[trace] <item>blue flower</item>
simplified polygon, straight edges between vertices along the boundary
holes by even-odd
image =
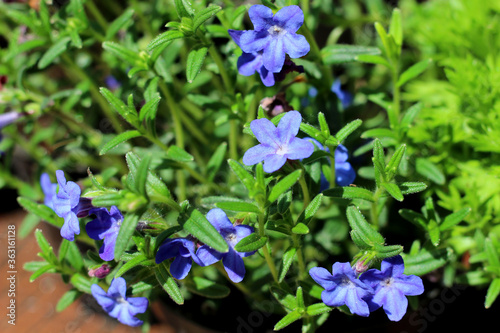
[[[404,263],[401,255],[382,260],[381,267],[381,271],[374,269],[370,269],[361,275],[360,280],[369,285],[374,289],[374,294],[367,300],[370,307],[370,312],[382,307],[391,321],[400,321],[407,311],[408,301],[405,295],[421,295],[424,291],[424,286],[421,278],[414,275],[407,275],[403,274],[404,270]]]
[[[105,83],[107,87],[111,90],[116,90],[120,88],[121,87],[121,83],[112,75],[108,75],[105,79]]]
[[[148,305],[148,299],[144,297],[126,297],[126,283],[124,278],[119,277],[114,279],[113,279],[107,292],[106,292],[98,285],[94,283],[91,287],[91,291],[93,296],[101,307],[112,317],[117,319],[123,324],[134,327],[142,325],[143,321],[136,318],[135,315],[146,312]]]
[[[87,216],[89,211],[92,207],[90,199],[84,198],[80,198],[81,190],[77,184],[71,181],[66,182],[63,170],[56,170],[56,175],[59,187],[59,190],[56,196],[54,196],[53,201],[54,210],[58,216],[64,218],[64,224],[61,229],[61,236],[70,241],[74,241],[74,235],[80,233],[80,228],[78,218]]]
[[[114,259],[114,251],[117,237],[123,220],[123,216],[116,206],[111,206],[110,211],[103,207],[99,208],[94,208],[89,211],[89,215],[95,215],[96,218],[85,225],[86,231],[89,237],[95,240],[100,240],[104,239],[103,244],[99,250],[99,256],[105,261],[110,261]]]
[[[296,33],[304,21],[304,16],[301,8],[296,5],[284,7],[274,15],[271,9],[262,5],[254,5],[249,10],[249,16],[254,26],[254,30],[243,31],[240,38],[240,46],[243,51],[248,54],[262,52],[262,61],[265,68],[270,72],[277,73],[281,71],[287,54],[292,58],[299,58],[309,53],[310,47],[305,37]]]
[[[326,305],[335,307],[347,305],[352,313],[365,317],[369,316],[370,310],[365,298],[369,297],[373,292],[372,288],[358,279],[349,263],[337,263],[333,264],[331,275],[325,268],[317,267],[310,269],[309,274],[315,281],[325,289],[321,295],[322,300]]]
[[[19,118],[23,116],[23,115],[24,114],[13,111],[12,111],[1,114],[0,115],[0,129],[1,129],[8,125],[13,123],[14,122]]]
[[[336,183],[340,186],[348,186],[353,183],[356,177],[356,173],[349,162],[347,162],[348,156],[348,152],[346,147],[339,143],[335,151],[335,173]],[[321,150],[323,150],[329,153],[330,152],[328,147],[324,147],[321,143],[314,139],[309,137],[305,138],[305,139],[313,143]],[[320,191],[326,190],[330,186],[324,175],[322,174],[321,180]]]
[[[201,262],[201,266],[208,266],[222,259],[223,265],[231,281],[237,283],[242,281],[245,275],[245,266],[242,258],[253,254],[256,252],[237,252],[234,248],[240,240],[250,235],[255,230],[251,227],[246,225],[233,225],[228,218],[224,211],[218,208],[210,210],[206,216],[208,220],[224,238],[229,246],[229,251],[225,253],[221,253],[203,244],[197,251],[196,254]]]
[[[269,120],[264,118],[253,120],[250,125],[252,132],[260,143],[259,145],[253,147],[246,151],[243,157],[243,163],[249,166],[264,161],[263,167],[265,172],[270,173],[279,170],[285,163],[287,159],[294,160],[303,159],[309,157],[314,151],[314,146],[311,142],[295,137],[298,133],[302,119],[301,114],[297,111],[289,111],[281,119],[277,127]]]
[[[173,277],[180,280],[185,278],[189,272],[192,266],[192,259],[198,264],[202,266],[203,265],[198,258],[195,252],[196,246],[195,242],[189,238],[175,238],[173,239],[166,239],[160,246],[156,255],[155,262],[158,264],[167,259],[175,258],[170,266],[170,272]]]
[[[40,183],[42,190],[44,194],[44,204],[49,207],[49,208],[54,209],[53,201],[57,193],[57,183],[51,183],[50,177],[47,173],[43,173],[40,178]]]
[[[336,79],[332,85],[331,90],[331,91],[336,94],[336,95],[341,102],[343,108],[345,109],[351,105],[353,100],[353,96],[348,92],[342,90],[341,87],[341,83],[339,79]]]

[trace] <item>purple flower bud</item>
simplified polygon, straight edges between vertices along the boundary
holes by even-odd
[[[110,273],[111,269],[109,265],[105,264],[103,264],[103,265],[97,268],[89,270],[88,274],[90,278],[91,277],[96,277],[100,279],[102,279],[104,278]]]

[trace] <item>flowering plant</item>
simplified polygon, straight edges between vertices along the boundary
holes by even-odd
[[[439,287],[460,283],[487,286],[485,306],[490,307],[500,293],[500,247],[498,229],[488,223],[498,223],[498,169],[488,168],[492,187],[471,199],[465,173],[483,169],[479,159],[498,149],[489,136],[496,124],[475,138],[459,126],[437,116],[442,105],[457,107],[460,96],[430,100],[425,93],[425,74],[442,84],[438,71],[425,71],[431,65],[429,49],[418,45],[425,36],[408,40],[419,52],[408,52],[403,46],[403,30],[408,28],[399,8],[390,13],[382,1],[371,1],[366,15],[355,0],[333,9],[332,1],[267,1],[254,5],[238,5],[229,1],[126,1],[121,3],[78,0],[41,2],[37,6],[19,1],[1,2],[0,97],[0,186],[18,189],[18,203],[28,212],[21,235],[29,234],[42,221],[55,227],[61,244],[56,252],[39,229],[34,231],[42,260],[24,264],[33,281],[44,274],[59,273],[72,288],[60,299],[57,309],[62,311],[84,294],[90,295],[106,314],[126,325],[148,328],[160,318],[156,304],[188,309],[201,324],[207,307],[221,319],[213,329],[232,332],[249,328],[316,332],[321,326],[332,327],[339,316],[334,309],[359,321],[385,311],[384,322],[403,321],[408,312],[416,313],[432,296],[424,289],[437,281],[425,277],[440,272]],[[239,321],[250,311],[267,314],[260,324]],[[479,131],[490,126],[485,114],[481,125],[469,118],[465,124]],[[31,167],[18,168],[22,150]],[[484,68],[492,67],[493,59],[484,55]],[[478,163],[463,163],[471,155]]]

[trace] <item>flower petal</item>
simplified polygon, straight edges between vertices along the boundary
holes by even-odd
[[[321,299],[326,305],[335,307],[344,305],[346,304],[347,288],[338,287],[332,290],[324,290],[321,295]]]
[[[219,252],[211,248],[206,245],[203,245],[197,250],[196,255],[199,261],[199,262],[196,263],[202,267],[211,265],[217,262],[222,259],[222,254]]]
[[[231,281],[238,283],[242,281],[245,275],[245,268],[243,260],[236,252],[236,251],[230,248],[228,253],[224,254],[222,261],[225,269]]]
[[[237,45],[241,48],[240,44],[240,40],[241,36],[246,30],[237,30],[229,29],[228,32],[230,36]]]
[[[179,246],[183,246],[182,245],[174,239],[166,239],[160,246],[156,254],[155,261],[158,264],[164,261],[165,260],[175,257],[179,255]]]
[[[261,30],[266,30],[272,25],[273,21],[273,13],[271,9],[266,6],[262,5],[254,5],[250,7],[248,12],[250,19],[254,25],[254,29],[258,31]]]
[[[274,152],[277,150],[267,145],[260,144],[258,145],[253,147],[247,150],[244,155],[242,160],[244,165],[250,166],[258,163],[264,160],[268,155],[276,153]]]
[[[93,296],[101,307],[103,307],[106,311],[106,309],[110,309],[111,310],[115,303],[115,301],[113,298],[109,297],[107,293],[98,285],[94,283],[91,287],[91,292]]]
[[[267,87],[274,86],[276,80],[275,77],[274,73],[271,72],[266,69],[265,66],[261,66],[259,70],[258,70],[262,83]]]
[[[100,249],[99,252],[100,258],[105,261],[109,261],[114,260],[114,252],[118,233],[114,233],[105,238],[103,244]]]
[[[264,171],[267,173],[271,173],[278,170],[286,163],[287,157],[283,155],[273,154],[274,155],[269,155],[265,158],[263,166]]]
[[[369,317],[370,311],[368,305],[362,298],[366,296],[362,289],[356,288],[347,288],[347,292],[345,300],[346,304],[349,308],[351,312],[364,317]]]
[[[305,37],[302,35],[291,33],[286,33],[281,38],[283,45],[283,50],[292,58],[299,58],[305,56],[310,50],[310,46]]]
[[[268,37],[268,43],[263,49],[263,64],[265,68],[274,73],[280,72],[282,68],[285,61],[285,52],[286,54],[283,38],[279,37]]]
[[[220,232],[230,233],[234,233],[235,231],[233,224],[231,222],[224,211],[222,209],[218,208],[214,208],[209,211],[206,215],[207,220]]]
[[[273,123],[269,119],[264,118],[254,120],[250,123],[250,127],[253,133],[256,137],[259,142],[274,148],[277,150],[279,147],[279,139],[277,135],[277,130]]]
[[[373,302],[377,304],[382,304],[384,310],[391,321],[400,321],[405,314],[407,310],[408,304],[408,300],[400,291],[395,288],[390,288],[382,288],[373,298]]]
[[[70,241],[74,241],[74,235],[76,234],[80,234],[80,230],[79,221],[77,217],[74,213],[71,212],[66,215],[65,214],[64,220],[65,220],[60,232],[61,236],[66,239]]]
[[[241,75],[248,76],[254,75],[256,71],[259,71],[262,66],[262,56],[255,53],[244,53],[237,59],[237,65],[238,71]]]
[[[273,19],[274,23],[278,25],[282,28],[289,32],[294,33],[301,27],[304,22],[304,15],[300,7],[296,5],[292,5],[290,6],[286,6],[281,9],[274,15]]]
[[[356,174],[350,163],[347,162],[343,163],[335,163],[336,181],[339,186],[348,186],[353,183],[356,177]]]
[[[177,256],[171,264],[170,267],[170,272],[173,277],[180,280],[184,279],[188,274],[190,270],[192,265],[192,261],[191,257],[187,257]]]
[[[422,280],[420,277],[413,275],[402,275],[394,279],[393,283],[394,287],[398,289],[405,295],[413,296],[420,295],[424,292],[424,288]]]
[[[140,313],[144,313],[147,309],[149,302],[147,298],[145,297],[130,297],[126,299],[129,304],[130,304],[129,311],[131,314],[135,315]]]
[[[343,163],[347,161],[348,157],[348,151],[346,147],[341,144],[339,144],[336,149],[335,152],[335,162],[338,163]]]
[[[297,111],[289,111],[282,117],[277,127],[277,133],[281,143],[285,144],[287,143],[298,134],[302,120],[301,114]]]
[[[290,142],[288,146],[288,151],[286,155],[288,159],[293,160],[302,159],[310,157],[314,151],[314,144],[307,140],[298,138],[293,138]]]
[[[122,306],[117,307],[118,313],[114,314],[117,316],[115,318],[119,321],[124,324],[132,327],[136,327],[142,325],[143,321],[138,319],[131,314],[129,310],[129,306],[122,305]],[[111,317],[111,312],[110,315]]]
[[[245,31],[241,34],[240,39],[240,46],[243,52],[248,53],[252,53],[261,51],[267,48],[271,40],[271,36],[269,35],[267,31],[260,31],[251,30]]]
[[[125,278],[119,277],[113,279],[108,290],[108,295],[115,297],[121,296],[123,298],[127,297],[126,296],[126,288],[127,290]]]
[[[332,290],[336,288],[337,287],[337,283],[333,280],[332,274],[326,269],[321,267],[315,267],[310,269],[309,273],[313,280],[325,289],[328,290]]]

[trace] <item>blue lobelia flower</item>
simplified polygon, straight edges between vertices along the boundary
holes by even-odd
[[[0,129],[1,129],[8,125],[13,123],[14,122],[19,118],[23,116],[23,113],[19,113],[14,111],[10,111],[2,114],[0,114]]]
[[[135,315],[146,312],[148,305],[148,299],[144,297],[126,297],[126,282],[124,278],[119,277],[114,279],[113,279],[107,292],[106,292],[98,285],[94,283],[91,287],[91,291],[93,296],[101,307],[112,317],[117,319],[122,323],[134,327],[142,325],[143,321],[136,318]]]
[[[348,156],[348,152],[346,147],[339,143],[335,151],[335,173],[336,183],[340,186],[348,186],[353,183],[356,177],[355,171],[349,162],[347,162]],[[330,152],[328,147],[324,147],[321,143],[312,138],[308,137],[303,139],[305,139],[313,143],[321,150],[323,150],[329,153]],[[324,175],[322,174],[321,180],[320,191],[326,190],[330,186]]]
[[[260,52],[262,52],[262,61],[265,68],[269,71],[275,73],[280,72],[284,64],[287,53],[291,58],[298,58],[307,54],[310,50],[310,46],[304,36],[295,33],[302,25],[304,21],[304,16],[302,11],[299,7],[295,5],[284,7],[274,14],[271,9],[263,5],[254,5],[249,10],[249,16],[254,26],[254,30],[245,31],[241,34],[240,41],[240,46],[243,52],[250,54]]]
[[[57,194],[57,183],[51,183],[50,177],[47,173],[43,173],[40,178],[40,183],[42,190],[44,194],[44,204],[49,207],[49,208],[54,209],[53,203],[54,199],[54,198]]]
[[[326,305],[335,307],[347,305],[352,313],[365,317],[369,316],[370,310],[368,304],[364,299],[368,297],[373,293],[373,289],[368,285],[357,279],[353,269],[349,263],[337,263],[333,264],[331,275],[325,268],[317,267],[310,269],[309,274],[315,281],[325,289],[321,295],[322,300]]]
[[[80,228],[78,218],[88,216],[88,212],[92,207],[90,198],[80,198],[81,190],[77,184],[71,181],[66,182],[63,170],[56,170],[56,175],[59,187],[59,190],[56,196],[54,196],[53,201],[54,210],[58,216],[64,218],[64,224],[61,229],[61,236],[70,241],[74,241],[74,235],[80,233]]]
[[[229,246],[229,251],[225,253],[221,253],[213,249],[206,245],[202,245],[196,252],[202,266],[207,266],[213,264],[222,259],[223,265],[231,281],[237,283],[242,281],[245,275],[245,266],[242,258],[249,256],[256,252],[237,252],[234,248],[240,240],[250,235],[254,230],[251,226],[243,225],[233,225],[230,221],[225,213],[222,209],[216,208],[210,210],[206,216],[208,220],[224,238]]]
[[[117,237],[123,220],[123,216],[116,206],[111,206],[110,211],[103,207],[98,208],[94,208],[89,211],[89,215],[95,215],[96,218],[85,225],[86,231],[89,237],[95,240],[100,240],[104,239],[103,244],[99,250],[99,255],[102,260],[106,261],[110,261],[114,259],[114,251]]]
[[[401,255],[382,260],[381,267],[381,271],[374,269],[370,269],[361,275],[360,280],[369,285],[374,289],[374,294],[367,299],[371,312],[382,306],[390,321],[400,321],[407,311],[408,301],[405,295],[421,295],[424,291],[424,286],[421,278],[414,275],[407,275],[403,274],[404,270],[404,263]]]
[[[336,95],[341,102],[343,108],[345,109],[351,105],[353,100],[353,96],[348,92],[341,89],[341,83],[339,79],[337,79],[337,81],[336,79],[332,85],[331,90],[331,91],[336,94]]]
[[[189,272],[192,266],[193,259],[198,265],[203,266],[195,252],[196,248],[196,243],[190,238],[175,238],[173,239],[166,239],[160,246],[156,255],[155,262],[158,264],[168,259],[175,258],[170,266],[170,272],[173,277],[180,280],[185,278]]]
[[[263,167],[265,172],[270,173],[279,170],[285,163],[287,159],[294,160],[299,160],[309,157],[314,151],[314,146],[311,142],[295,137],[298,133],[302,119],[301,114],[297,111],[289,111],[281,119],[277,127],[269,120],[264,118],[251,121],[250,127],[260,144],[251,148],[245,152],[243,159],[243,163],[249,166],[264,161]]]

